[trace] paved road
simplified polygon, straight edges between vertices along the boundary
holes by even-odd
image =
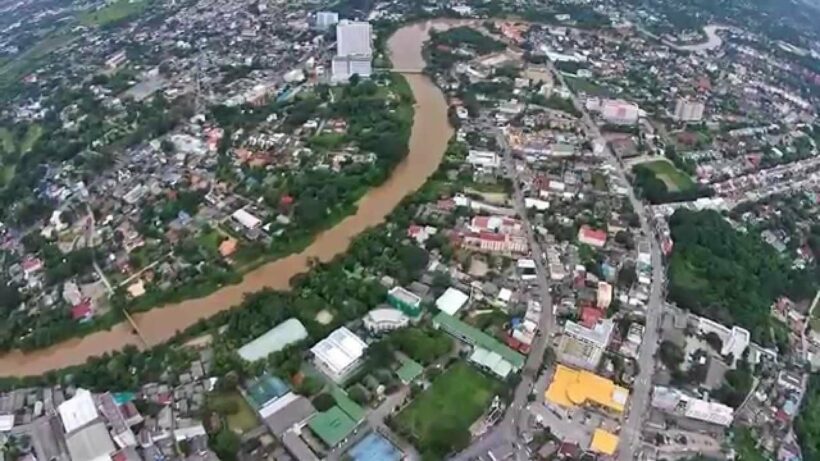
[[[86,207],[88,214],[88,220],[86,228],[86,241],[85,243],[87,247],[92,248],[92,261],[94,269],[104,284],[110,296],[113,295],[114,291],[112,285],[98,264],[96,257],[96,251],[94,251],[95,244],[96,224],[96,220],[93,212],[87,202]]]
[[[628,199],[639,218],[642,232],[651,242],[652,283],[646,309],[646,331],[639,352],[638,361],[640,369],[632,388],[626,419],[621,429],[618,459],[622,461],[636,460],[636,449],[640,443],[640,435],[648,406],[652,375],[654,371],[654,357],[658,344],[659,326],[663,305],[664,269],[660,244],[651,229],[644,204],[638,199],[626,176],[625,166],[620,162],[603,137],[598,126],[589,115],[583,103],[573,94],[573,103],[582,115],[582,121],[589,137],[604,146],[603,153],[608,164],[614,168],[618,178],[627,190]],[[491,449],[506,442],[520,443],[521,430],[526,430],[528,410],[526,406],[527,395],[531,392],[534,377],[540,367],[546,345],[555,327],[547,277],[539,277],[539,288],[542,293],[544,309],[540,324],[542,334],[535,343],[529,356],[512,404],[506,413],[504,420],[491,431],[453,459],[460,461],[468,461],[485,454]],[[512,157],[504,136],[498,136],[499,145],[505,156],[505,160],[513,179],[516,208],[523,219],[539,274],[547,275],[541,257],[543,253],[535,237],[523,204],[523,197]],[[564,88],[569,88],[561,73],[557,71],[552,62],[547,62],[549,68]],[[528,459],[522,448],[514,453],[517,460]]]
[[[639,216],[642,232],[651,242],[652,283],[646,309],[646,330],[639,352],[638,363],[640,368],[631,390],[626,420],[621,428],[618,459],[622,461],[631,461],[636,459],[635,449],[639,446],[641,432],[648,407],[652,376],[654,372],[654,357],[659,339],[659,326],[663,304],[664,270],[660,244],[650,227],[644,204],[637,198],[631,185],[626,177],[625,166],[618,159],[608,144],[606,144],[598,126],[592,119],[577,95],[573,95],[573,103],[582,114],[582,120],[589,136],[605,146],[603,150],[607,163],[613,167],[619,179],[627,189],[627,195],[635,212]],[[551,70],[565,88],[569,88],[561,74],[549,63]]]
[[[453,460],[464,461],[472,460],[505,443],[512,443],[516,446],[515,459],[526,460],[530,456],[519,442],[520,435],[529,431],[529,421],[528,396],[533,390],[534,384],[543,360],[545,350],[556,328],[548,276],[542,257],[543,251],[528,217],[524,203],[524,197],[513,158],[503,133],[497,133],[498,144],[504,155],[505,163],[514,186],[514,207],[522,220],[538,275],[538,290],[542,311],[539,321],[539,334],[535,338],[521,374],[521,380],[515,391],[513,399],[500,423],[464,451],[453,458]]]

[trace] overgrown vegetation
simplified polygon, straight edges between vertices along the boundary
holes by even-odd
[[[293,201],[292,224],[282,236],[272,240],[269,246],[257,242],[242,246],[235,257],[246,260],[241,268],[224,261],[212,245],[207,245],[195,238],[185,239],[174,247],[174,253],[190,264],[177,275],[170,288],[161,289],[153,285],[139,298],[129,300],[121,289],[110,299],[114,309],[79,326],[67,310],[54,309],[41,313],[34,318],[14,309],[19,305],[20,295],[7,298],[15,303],[0,302],[0,351],[16,347],[31,349],[45,347],[63,340],[112,326],[122,320],[122,310],[143,311],[164,304],[204,296],[226,285],[240,283],[243,272],[263,262],[297,252],[308,246],[317,233],[330,227],[354,211],[357,201],[371,188],[384,182],[398,163],[406,157],[413,116],[413,96],[403,77],[397,75],[384,78],[382,84],[354,79],[349,86],[345,86],[334,103],[330,102],[326,88],[318,92],[322,97],[313,97],[281,107],[275,103],[267,110],[287,113],[286,123],[297,127],[310,118],[337,118],[347,121],[347,129],[340,142],[358,147],[362,152],[375,154],[375,162],[346,165],[338,172],[316,169],[286,171],[275,183],[264,181],[264,170],[247,172],[256,185],[242,190],[247,196],[260,196],[275,210],[283,196],[289,196]],[[178,191],[175,199],[164,199],[144,206],[138,225],[140,234],[161,240],[167,223],[179,216],[181,211],[194,216],[205,194],[182,189]],[[31,251],[44,259],[48,280],[56,283],[91,271],[92,256],[90,248],[64,255],[53,245],[38,239],[38,246]],[[418,248],[410,247],[400,252],[401,281],[425,266],[426,259],[419,261]],[[229,129],[249,123],[243,112],[216,107],[213,115]],[[151,257],[141,258],[138,251],[131,257],[136,268],[156,259],[171,249],[158,246]],[[161,124],[156,131],[141,132],[146,138],[171,128],[164,119],[147,122]],[[7,191],[17,191],[16,177],[11,189],[0,190],[0,205]],[[41,157],[40,151],[36,149],[22,160]],[[150,104],[158,110],[165,107],[166,102]],[[49,144],[44,149],[51,149],[51,140],[43,140]],[[228,157],[224,149],[219,158]],[[23,334],[33,327],[32,334]]]
[[[693,211],[680,209],[670,218],[670,225],[674,246],[669,265],[669,298],[681,307],[728,325],[739,325],[750,330],[755,341],[771,344],[776,342],[769,332],[774,323],[769,314],[771,305],[778,296],[787,295],[799,301],[813,296],[818,280],[816,268],[800,271],[794,269],[770,246],[755,235],[742,233],[736,230],[715,211]]]
[[[803,398],[802,405],[794,426],[804,459],[809,460],[820,459],[820,374],[814,373],[810,377],[806,393]]]
[[[469,427],[485,410],[500,386],[499,382],[485,375],[463,362],[459,362],[451,367],[434,381],[431,387],[419,396],[390,422],[399,435],[410,438],[421,452],[424,460],[443,460],[449,453],[461,450],[470,443]]]
[[[635,165],[632,170],[634,177],[634,185],[649,202],[654,204],[693,200],[710,194],[709,188],[695,184],[691,179],[669,162],[663,161],[655,161],[644,164]]]
[[[464,26],[453,28],[443,32],[432,34],[429,42],[425,47],[425,52],[428,70],[435,72],[447,70],[459,61],[465,61],[474,57],[504,50],[506,46],[502,43],[470,27]]]

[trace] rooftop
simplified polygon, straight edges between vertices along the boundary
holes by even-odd
[[[351,399],[349,397],[345,391],[335,385],[331,390],[331,394],[336,401],[338,407],[342,409],[351,419],[358,423],[364,419],[365,415],[365,410],[357,404]]]
[[[358,424],[353,419],[338,406],[334,406],[328,410],[317,414],[309,420],[308,425],[313,432],[329,447],[333,447],[346,438],[355,428]]]
[[[398,286],[393,288],[389,291],[388,296],[392,297],[401,302],[406,304],[415,306],[421,304],[422,298],[400,286]]]
[[[58,410],[64,426],[66,435],[82,427],[98,418],[98,412],[92,395],[90,391],[83,389],[78,389],[75,395],[70,399],[59,405]]]
[[[66,439],[66,443],[72,460],[81,461],[97,461],[110,460],[110,455],[116,450],[104,422],[101,421],[77,431]]]
[[[452,316],[442,312],[435,316],[433,320],[434,324],[443,325],[447,329],[465,338],[468,338],[475,345],[487,350],[498,354],[518,370],[523,367],[525,359],[523,355],[506,346],[499,341],[483,332],[459,320]]]
[[[243,346],[238,350],[238,354],[245,360],[251,362],[265,358],[270,354],[281,350],[289,345],[305,339],[308,335],[307,331],[303,325],[298,319],[291,318],[281,323],[262,335]]]
[[[619,437],[602,429],[596,429],[594,432],[590,447],[591,450],[600,453],[607,455],[613,455],[618,447]]]
[[[422,374],[424,370],[423,366],[413,360],[409,358],[403,359],[403,364],[396,372],[396,373],[403,383],[409,383],[416,379]]]
[[[453,315],[461,309],[469,301],[469,296],[461,291],[457,289],[450,287],[436,300],[436,307],[440,310],[450,315]]]
[[[265,374],[249,383],[246,389],[246,393],[256,408],[261,409],[289,392],[290,390],[286,383],[280,379],[271,375]]]
[[[362,357],[367,346],[363,341],[348,329],[344,327],[340,327],[324,339],[311,348],[311,352],[331,369],[335,373],[340,373]]]
[[[565,407],[573,407],[593,404],[601,406],[619,413],[623,412],[629,395],[628,389],[618,386],[612,381],[589,372],[570,368],[559,364],[552,381],[545,394],[546,399],[550,402]]]
[[[346,453],[354,461],[398,461],[403,458],[401,452],[391,443],[377,432],[371,432],[358,442]]]

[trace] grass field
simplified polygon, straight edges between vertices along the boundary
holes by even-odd
[[[610,92],[606,89],[594,83],[588,79],[570,76],[565,76],[564,78],[567,84],[573,92],[577,93],[579,92],[583,92],[589,95],[598,96],[610,96]]]
[[[63,27],[52,32],[34,45],[13,59],[3,63],[0,67],[0,86],[5,85],[31,71],[49,54],[60,47],[69,44],[75,40],[77,36],[70,33],[67,27]]]
[[[435,380],[432,386],[415,399],[412,403],[398,414],[395,421],[409,433],[413,433],[423,447],[429,439],[435,427],[434,422],[445,419],[457,426],[466,429],[486,410],[500,386],[499,382],[481,373],[463,361],[456,364]]]
[[[0,147],[4,152],[9,153],[13,153],[16,149],[16,145],[13,134],[5,127],[0,127]]]
[[[19,151],[22,155],[31,150],[35,144],[43,134],[43,127],[36,123],[28,126],[28,129],[21,140],[16,140],[14,133],[9,130],[5,127],[0,127],[0,149],[7,153],[15,153]]]
[[[120,0],[100,9],[82,14],[79,18],[82,23],[88,26],[103,26],[120,21],[143,11],[148,6],[149,0]]]
[[[4,165],[0,167],[0,187],[4,187],[9,184],[14,177],[16,172],[16,165]]]
[[[38,124],[31,124],[28,128],[23,138],[20,143],[19,148],[21,153],[24,154],[30,151],[42,135],[44,129]]]
[[[219,250],[219,246],[221,242],[224,238],[222,234],[215,229],[211,229],[209,232],[205,232],[201,234],[198,238],[199,243],[204,247],[210,252],[214,254],[217,254]]]
[[[664,182],[670,192],[677,191],[684,191],[695,187],[695,182],[687,175],[683,172],[677,169],[671,162],[664,160],[658,160],[639,164],[654,172],[656,177]]]
[[[231,392],[222,394],[213,394],[208,397],[212,404],[210,405],[218,405],[223,402],[230,401],[235,401],[238,409],[237,412],[226,417],[227,423],[230,429],[239,433],[244,433],[258,426],[259,422],[254,411],[242,397],[238,392]]]

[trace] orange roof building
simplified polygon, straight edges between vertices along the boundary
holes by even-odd
[[[219,252],[222,257],[228,257],[232,255],[236,251],[238,244],[237,240],[233,238],[228,238],[222,242],[219,246]]]
[[[564,407],[571,408],[589,405],[595,405],[616,413],[620,413],[624,411],[629,394],[629,390],[617,385],[612,381],[587,371],[570,368],[559,364],[552,381],[545,394],[546,401]]]

